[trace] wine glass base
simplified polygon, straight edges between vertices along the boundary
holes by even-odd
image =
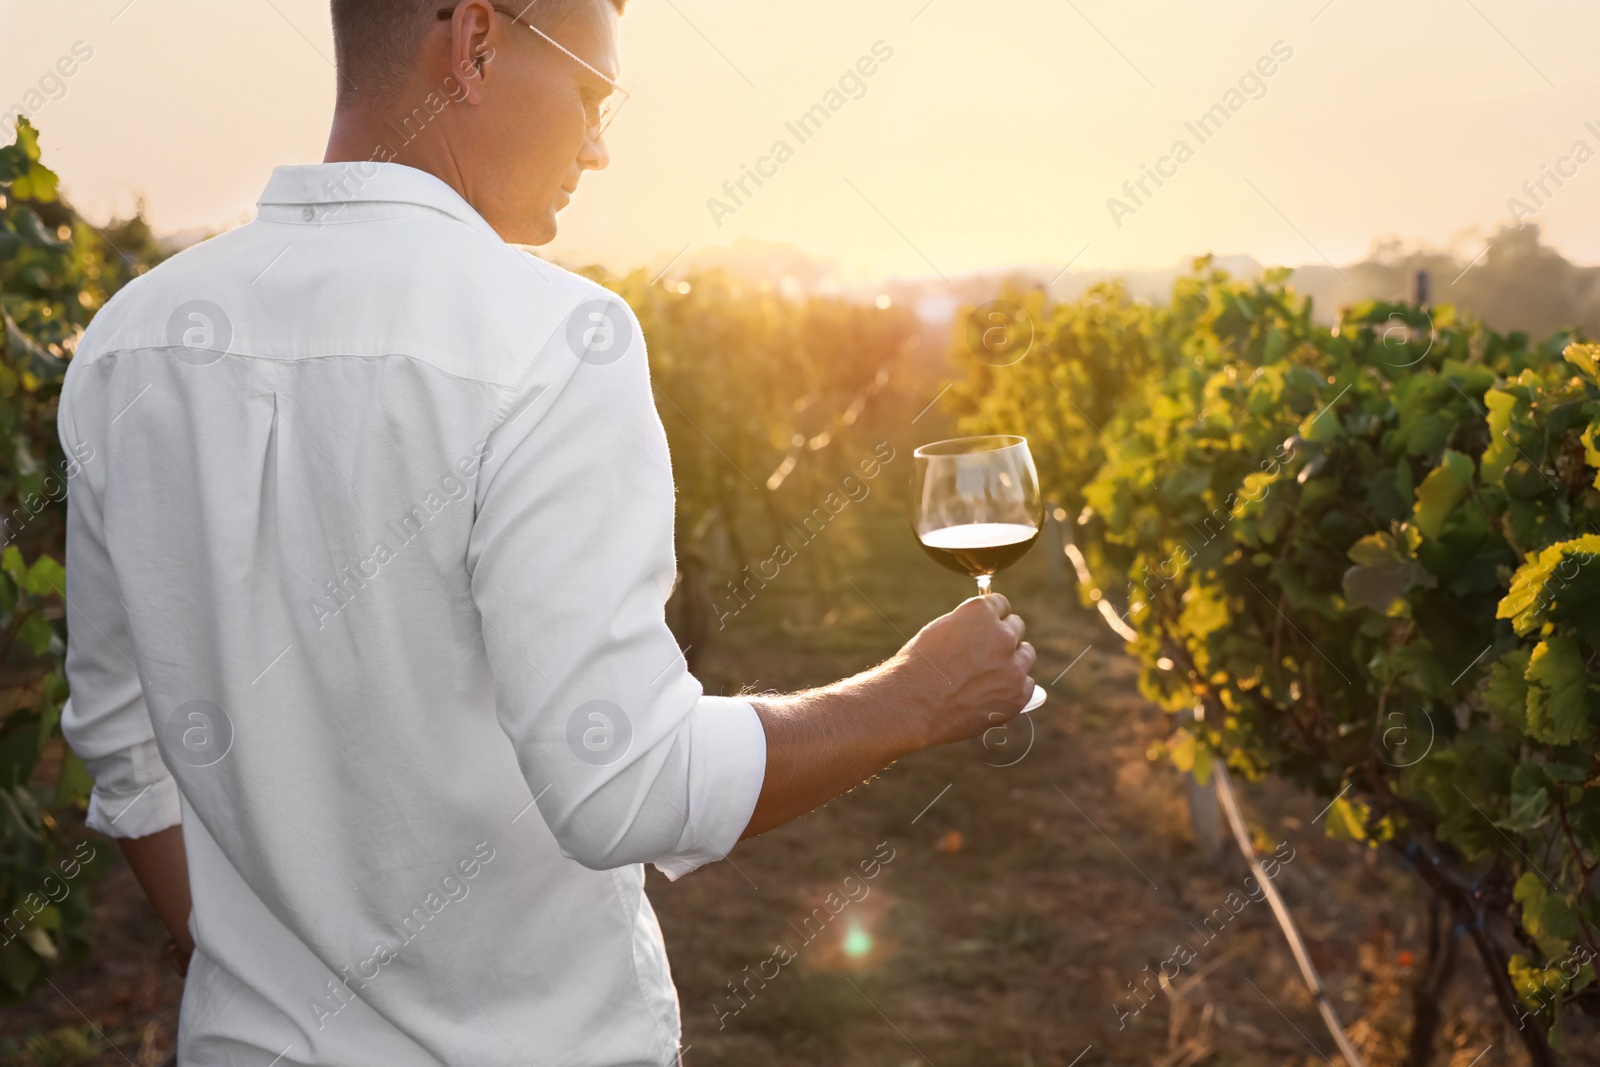
[[[1047,694],[1043,687],[1036,683],[1034,687],[1033,693],[1028,702],[1020,713],[1028,713],[1038,708],[1045,702]]]

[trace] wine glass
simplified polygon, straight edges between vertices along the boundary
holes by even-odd
[[[1012,435],[989,435],[946,440],[919,446],[914,452],[911,491],[913,531],[924,550],[941,565],[974,578],[980,595],[989,595],[993,574],[1021,559],[1038,538],[1043,520],[1043,506],[1036,468],[1024,437]],[[1045,700],[1045,691],[1038,685],[1024,711],[1031,711]]]

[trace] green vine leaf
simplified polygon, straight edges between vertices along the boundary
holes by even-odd
[[[1438,581],[1415,560],[1407,558],[1389,533],[1380,531],[1361,537],[1346,555],[1355,564],[1344,572],[1341,583],[1346,600],[1353,606],[1364,607],[1390,617],[1400,617],[1410,614],[1406,598],[1414,588],[1434,588]]]
[[[1529,685],[1527,701],[1528,735],[1552,745],[1565,745],[1591,737],[1591,713],[1590,684],[1583,655],[1576,639],[1566,636],[1555,636],[1539,643],[1532,652],[1525,677]]]
[[[1481,690],[1482,704],[1519,735],[1527,732],[1527,706],[1529,685],[1525,677],[1531,654],[1530,649],[1518,648],[1508,652],[1491,666]]]
[[[41,163],[37,129],[24,117],[18,116],[15,145],[0,149],[0,181],[9,183],[11,195],[20,200],[30,200],[42,203],[56,200],[58,178],[52,171]]]

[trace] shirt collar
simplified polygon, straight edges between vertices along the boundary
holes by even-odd
[[[501,241],[499,234],[455,189],[431,173],[398,163],[362,161],[276,167],[256,206],[287,205],[317,207],[312,218],[320,221],[337,214],[343,206],[356,203],[397,203],[417,205],[436,210]]]

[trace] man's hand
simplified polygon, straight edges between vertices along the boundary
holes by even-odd
[[[1028,675],[1037,658],[1034,648],[1022,639],[1026,627],[1021,617],[1012,613],[1007,598],[999,594],[971,598],[950,613],[929,623],[901,649],[898,668],[912,691],[911,702],[924,707],[926,738],[919,747],[928,747],[971,738],[1014,718],[1032,695],[1035,681]]]
[[[137,880],[147,895],[172,939],[167,951],[169,959],[184,977],[195,946],[188,928],[191,905],[186,853],[181,826],[173,826],[146,837],[118,839],[118,843]]]
[[[972,598],[923,628],[892,659],[869,671],[825,688],[791,695],[750,699],[767,733],[767,767],[761,793],[743,837],[753,836],[782,824],[851,789],[892,762],[921,749],[976,736],[1017,716],[1031,695],[1034,683],[1028,673],[1037,658],[1031,645],[1021,640],[1025,626],[1003,595]]]

